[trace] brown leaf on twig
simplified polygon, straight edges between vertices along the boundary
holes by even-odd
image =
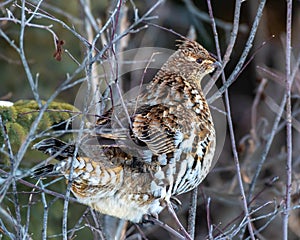
[[[65,44],[64,40],[58,40],[57,38],[56,43],[56,50],[54,54],[53,53],[53,57],[58,61],[61,61],[62,57],[63,47],[61,47]]]

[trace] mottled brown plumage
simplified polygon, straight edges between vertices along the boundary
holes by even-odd
[[[126,112],[121,104],[115,106],[98,120],[95,130],[99,146],[93,150],[93,156],[75,157],[73,165],[74,173],[72,177],[72,191],[79,201],[103,213],[136,222],[140,222],[144,214],[157,215],[169,202],[171,197],[191,190],[199,185],[209,172],[214,153],[216,143],[214,126],[209,108],[202,91],[200,83],[203,77],[214,70],[218,64],[214,58],[200,45],[193,41],[184,41],[158,72],[151,82],[138,97],[138,102],[131,100],[126,102]],[[46,139],[35,145],[36,149],[55,156],[60,162],[56,165],[48,166],[35,170],[35,176],[43,176],[61,174],[69,178],[71,160],[74,153],[74,146],[65,144],[56,139]]]

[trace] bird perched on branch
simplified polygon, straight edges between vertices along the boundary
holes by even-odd
[[[137,101],[129,101],[123,104],[116,105],[100,117],[96,124],[95,131],[99,146],[93,157],[80,155],[74,156],[75,147],[53,138],[42,140],[33,147],[52,156],[61,162],[55,165],[48,165],[35,170],[34,175],[40,177],[59,175],[64,175],[68,181],[72,181],[71,190],[79,201],[102,213],[129,220],[133,222],[140,222],[144,215],[156,215],[161,212],[172,197],[189,191],[197,187],[209,172],[214,154],[216,143],[215,130],[211,114],[200,84],[203,77],[214,70],[219,64],[213,56],[197,42],[185,39],[176,52],[172,54],[147,87],[138,96]],[[69,176],[72,162],[73,174]]]

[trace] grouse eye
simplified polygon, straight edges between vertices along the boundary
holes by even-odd
[[[200,58],[199,58],[195,61],[200,64],[201,64],[203,60]]]

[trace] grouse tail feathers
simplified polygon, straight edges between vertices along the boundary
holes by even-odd
[[[59,171],[59,169],[58,165],[49,164],[35,169],[31,174],[31,177],[34,178],[44,178],[49,177],[60,176],[64,175]]]
[[[68,144],[55,138],[47,138],[33,145],[33,149],[35,149],[44,153],[58,160],[63,160],[69,157],[73,157],[75,150],[75,146],[73,145]]]

